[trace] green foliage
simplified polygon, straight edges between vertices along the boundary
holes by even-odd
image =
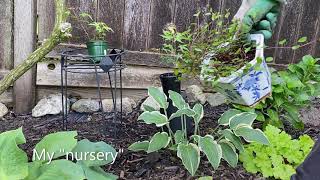
[[[113,32],[112,28],[110,28],[107,24],[103,22],[99,22],[95,21],[91,15],[87,13],[81,13],[80,15],[81,21],[87,23],[88,26],[94,28],[95,32],[94,40],[105,40],[107,32]]]
[[[164,93],[155,88],[149,88],[149,95],[153,97],[160,106],[164,107],[164,115],[157,111],[149,109],[141,114],[138,119],[143,121],[147,124],[154,124],[158,127],[162,127],[166,126],[169,132],[158,132],[148,140],[140,142],[136,142],[129,146],[128,150],[135,151],[144,151],[148,153],[154,152],[166,148],[172,150],[177,151],[177,155],[191,175],[195,175],[200,163],[200,157],[202,152],[211,164],[214,169],[218,168],[222,159],[226,160],[232,167],[236,167],[238,160],[238,155],[237,151],[243,151],[242,139],[247,140],[247,142],[255,142],[265,144],[269,143],[267,138],[260,130],[251,128],[251,126],[257,115],[253,113],[246,112],[242,112],[238,110],[230,110],[224,113],[219,120],[219,125],[214,133],[211,135],[200,136],[199,128],[199,124],[204,115],[203,105],[197,104],[192,108],[185,101],[179,93],[173,91],[169,91],[169,97],[173,104],[178,110],[169,117],[166,114],[168,99]],[[186,124],[186,116],[190,117],[193,119],[195,126],[195,130],[193,135],[190,139],[187,135]],[[169,125],[171,119],[181,117],[182,130],[179,130],[173,133]]]
[[[239,159],[243,164],[244,168],[249,172],[254,173],[261,173],[265,177],[273,177],[279,179],[289,180],[291,175],[295,174],[295,168],[302,163],[311,150],[315,142],[307,135],[300,136],[299,140],[293,139],[287,134],[274,126],[268,125],[264,133],[268,138],[271,144],[268,146],[256,143],[252,143],[245,146],[245,150],[240,154]]]
[[[319,95],[320,89],[320,65],[318,64],[318,60],[309,55],[305,55],[300,63],[294,64],[290,64],[287,70],[281,71],[273,71],[271,76],[272,78],[272,96],[263,101],[254,107],[257,115],[258,113],[258,120],[264,122],[264,126],[270,124],[279,128],[283,127],[283,120],[287,120],[296,128],[302,129],[305,126],[299,116],[299,111],[301,108],[309,106],[311,103],[311,98]],[[237,108],[244,111],[252,111],[252,109],[246,109],[240,106],[234,106]]]
[[[117,154],[115,149],[103,142],[93,143],[86,139],[78,142],[75,138],[77,136],[77,132],[72,131],[68,132],[59,132],[47,135],[35,146],[35,151],[33,155],[32,162],[28,162],[27,154],[17,146],[26,143],[26,141],[21,128],[20,129],[5,132],[0,134],[0,180],[62,180],[66,179],[71,180],[80,180],[84,179],[93,180],[104,180],[117,179],[117,177],[111,174],[105,172],[98,166],[109,164]],[[73,160],[78,159],[77,163],[75,163],[66,159],[61,159],[61,157],[69,155],[71,153],[78,157],[72,157]],[[108,157],[103,157],[103,161],[101,155],[104,154],[108,152]],[[112,153],[112,157],[111,157],[110,153]],[[87,155],[85,157],[81,155]]]
[[[226,76],[246,65],[248,61],[254,59],[247,54],[253,54],[254,48],[251,43],[247,43],[247,39],[242,36],[239,32],[239,22],[235,21],[229,21],[230,12],[222,13],[213,12],[211,8],[208,12],[198,12],[195,16],[197,23],[193,23],[184,32],[178,32],[174,24],[168,24],[161,35],[164,41],[162,51],[167,54],[164,58],[168,62],[176,65],[176,74],[199,75],[202,69],[204,73],[204,75],[212,77],[215,79]],[[207,58],[211,59],[209,65],[204,66],[202,61]],[[200,19],[206,19],[205,21],[200,23]]]

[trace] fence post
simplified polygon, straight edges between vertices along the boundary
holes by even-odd
[[[36,42],[36,7],[37,0],[15,0],[14,3],[14,65],[15,67],[28,57],[28,55],[34,51]],[[14,87],[14,92],[13,96],[15,111],[18,113],[23,113],[30,112],[34,105],[35,101],[35,67],[33,69],[24,74],[20,79],[15,82]]]

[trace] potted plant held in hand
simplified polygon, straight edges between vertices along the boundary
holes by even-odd
[[[108,44],[107,43],[105,40],[108,32],[113,32],[112,28],[109,27],[106,23],[102,22],[98,22],[94,20],[90,14],[85,13],[81,13],[80,16],[82,19],[82,21],[86,22],[90,27],[94,28],[95,34],[93,35],[95,36],[89,39],[91,40],[86,43],[89,55],[90,55],[95,62],[95,63],[99,62],[102,58],[103,56],[107,55]]]
[[[200,18],[208,20],[204,23],[194,23],[185,32],[178,32],[173,25],[167,27],[164,31],[162,36],[165,42],[163,46],[163,51],[170,55],[165,58],[175,65],[175,74],[186,74],[192,77],[199,77],[215,90],[225,95],[234,103],[250,106],[255,104],[271,93],[270,74],[263,57],[263,36],[257,35],[251,36],[252,41],[248,42],[246,38],[241,34],[239,34],[239,21],[228,21],[230,13],[216,13],[211,10],[209,12],[203,13],[198,13],[194,15],[198,20],[195,22],[200,22]]]

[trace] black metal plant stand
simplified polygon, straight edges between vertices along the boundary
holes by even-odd
[[[106,74],[108,83],[110,87],[113,104],[113,124],[116,126],[117,122],[117,91],[120,91],[120,123],[122,123],[122,70],[126,67],[122,60],[123,50],[114,49],[110,51],[107,55],[103,56],[89,56],[87,53],[87,49],[81,48],[64,51],[61,55],[61,83],[62,105],[62,114],[63,118],[62,121],[63,129],[68,130],[68,119],[69,109],[67,105],[68,103],[68,73],[87,74],[95,74],[96,81],[97,87],[97,92],[99,99],[99,104],[100,112],[105,112],[102,105],[101,87],[100,83],[101,79],[100,75]],[[118,127],[114,127],[116,132]],[[119,72],[119,78],[116,76]]]

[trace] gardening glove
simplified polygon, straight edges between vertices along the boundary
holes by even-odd
[[[238,20],[241,22],[240,33],[248,36],[251,34],[263,34],[265,38],[266,39],[270,39],[272,36],[272,31],[275,26],[276,26],[277,18],[279,14],[279,11],[281,3],[285,3],[287,1],[285,0],[243,0],[241,5],[238,11],[234,17],[234,19]]]

